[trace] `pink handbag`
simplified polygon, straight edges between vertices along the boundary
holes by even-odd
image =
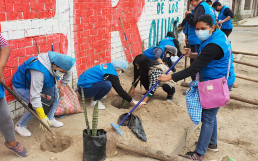
[[[201,82],[198,83],[198,87],[200,98],[201,106],[205,109],[209,109],[218,107],[225,106],[230,99],[230,96],[228,87],[227,80],[229,76],[230,63],[231,57],[231,51],[230,53],[228,65],[227,78],[225,78],[225,77],[212,80],[205,81]]]

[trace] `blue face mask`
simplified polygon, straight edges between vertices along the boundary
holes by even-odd
[[[211,35],[209,34],[209,30],[197,30],[195,31],[198,38],[203,41],[208,39]]]

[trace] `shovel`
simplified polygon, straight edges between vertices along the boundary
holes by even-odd
[[[121,136],[123,135],[122,130],[121,132],[120,127],[124,122],[132,113],[147,96],[160,82],[161,81],[157,81],[155,85],[152,86],[152,87],[144,96],[134,107],[123,119],[118,125],[116,125],[113,123],[112,122],[110,123],[113,129],[117,131]],[[167,75],[170,70],[175,66],[184,55],[181,55],[173,65],[167,70],[165,74]]]
[[[55,135],[47,125],[33,112],[34,111],[30,109],[27,104],[16,95],[4,82],[0,82],[0,83],[10,94],[16,98],[18,102],[20,102],[23,106],[25,108],[38,120],[39,120],[40,123],[54,136],[55,139]]]

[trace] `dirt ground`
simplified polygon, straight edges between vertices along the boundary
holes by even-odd
[[[147,142],[143,142],[136,138],[128,127],[120,127],[124,134],[122,138],[111,130],[110,122],[117,124],[117,120],[120,115],[129,111],[129,109],[118,109],[110,104],[119,98],[113,89],[102,102],[108,108],[99,112],[99,128],[103,128],[107,131],[109,136],[119,137],[122,141],[127,142],[144,147],[162,151],[166,154],[177,153],[182,153],[194,150],[195,144],[199,136],[200,126],[193,132],[191,137],[186,141],[186,146],[182,148],[185,135],[189,127],[194,127],[189,118],[185,104],[185,97],[182,92],[187,89],[180,86],[180,81],[176,85],[176,93],[172,102],[167,102],[165,93],[160,87],[148,104],[134,112],[141,120],[147,136]],[[249,161],[258,160],[258,139],[257,135],[258,133],[257,106],[239,102],[240,101],[231,100],[226,107],[222,107],[219,111],[218,116],[218,144],[219,152],[207,152],[204,160],[217,160],[227,155],[238,161]],[[3,146],[3,136],[0,137],[0,161],[16,161],[20,160],[29,161],[46,161],[50,160],[55,161],[68,161],[72,160],[77,161],[82,160],[83,147],[82,138],[82,132],[86,127],[83,113],[71,115],[60,119],[58,119],[64,123],[64,127],[60,128],[52,128],[59,138],[66,138],[65,142],[57,142],[58,146],[60,144],[69,147],[63,151],[59,149],[57,153],[45,151],[41,150],[41,145],[47,145],[46,141],[52,141],[49,133],[40,131],[38,127],[38,121],[33,121],[28,125],[28,129],[32,132],[32,136],[25,138],[17,135],[17,139],[29,150],[29,156],[25,158],[18,157]],[[258,52],[258,28],[236,28],[230,37],[232,44],[234,50]],[[239,87],[233,89],[232,93],[248,99],[257,99],[257,92],[258,84],[256,83],[243,80],[237,78],[236,83]],[[117,153],[114,157],[110,157],[105,160],[110,161],[133,161],[150,161],[155,159],[140,156],[135,154],[117,149]],[[256,68],[238,65],[236,72],[254,78],[258,79],[258,73]],[[127,90],[130,88],[133,72],[131,67],[121,77],[122,86]],[[257,64],[258,57],[245,56],[241,61]],[[138,86],[136,92],[135,99],[139,101],[145,91]],[[91,121],[92,108],[89,105],[89,100],[87,100],[88,113]],[[184,64],[182,60],[177,66],[177,70],[183,69]],[[248,41],[251,37],[253,41]],[[241,40],[238,36],[241,35]],[[49,150],[50,148],[45,146]]]

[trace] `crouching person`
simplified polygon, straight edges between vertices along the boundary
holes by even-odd
[[[30,58],[21,65],[16,72],[13,77],[12,84],[13,82],[13,88],[16,94],[23,100],[30,105],[35,110],[39,117],[46,125],[54,127],[62,127],[64,123],[55,120],[54,115],[57,107],[60,101],[60,98],[58,94],[58,90],[56,85],[59,78],[61,79],[61,84],[59,87],[59,92],[61,96],[64,94],[64,88],[69,81],[70,81],[72,72],[71,69],[75,62],[75,59],[69,56],[49,51],[48,54],[40,54],[37,56]],[[31,132],[26,128],[28,122],[35,117],[27,111],[18,122],[15,126],[15,129],[18,134],[22,136],[31,136]],[[51,96],[51,100],[53,104],[51,108],[47,114],[42,107],[41,94],[45,94]],[[45,129],[40,123],[40,127],[45,130]]]
[[[87,70],[79,76],[78,83],[78,91],[81,95],[81,86],[83,89],[85,98],[92,98],[90,105],[94,107],[98,101],[98,109],[103,109],[107,108],[99,101],[111,90],[112,86],[119,95],[121,97],[135,106],[138,102],[132,99],[132,97],[127,94],[123,89],[120,83],[119,77],[118,76],[122,74],[128,68],[128,64],[126,61],[122,60],[114,60],[110,63],[97,65]]]

